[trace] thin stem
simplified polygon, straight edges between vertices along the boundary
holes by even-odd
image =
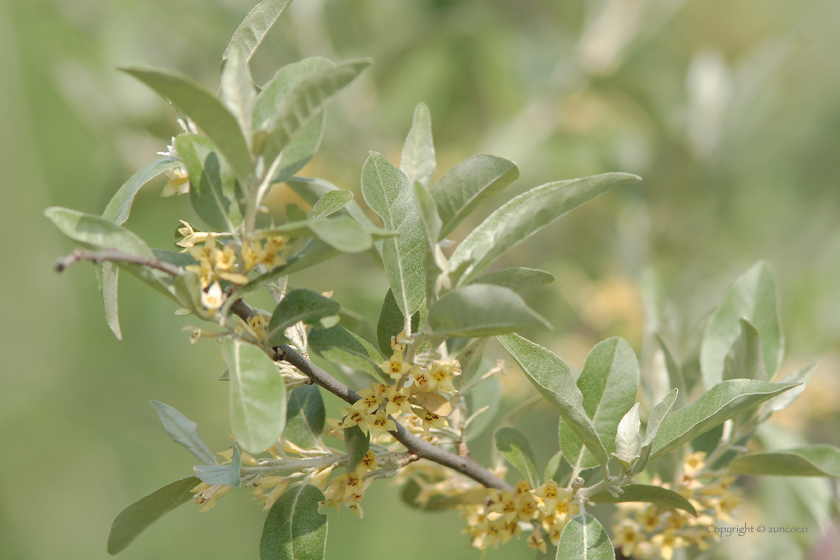
[[[469,457],[462,457],[442,449],[410,433],[399,423],[395,421],[396,430],[390,433],[395,439],[401,443],[413,454],[420,458],[429,460],[450,468],[488,487],[512,491],[512,487],[504,481],[500,479]],[[303,357],[288,345],[283,345],[275,349],[279,352],[275,359],[288,361],[316,383],[347,402],[352,404],[359,400],[360,396],[351,389],[331,376],[323,370]]]
[[[114,249],[108,249],[97,251],[92,251],[81,249],[76,249],[70,255],[58,259],[54,266],[55,272],[62,272],[68,267],[80,261],[89,261],[95,264],[99,264],[103,262],[114,262],[128,264],[134,264],[159,270],[168,274],[174,277],[179,276],[182,272],[181,268],[153,257],[149,258],[134,254],[124,252]]]

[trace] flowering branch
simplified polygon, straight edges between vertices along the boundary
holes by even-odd
[[[398,422],[394,421],[396,430],[389,433],[413,454],[420,458],[429,460],[452,469],[490,488],[494,488],[510,491],[514,490],[511,486],[491,473],[471,458],[459,456],[433,445],[410,433]],[[351,404],[361,399],[357,393],[299,354],[287,344],[276,348],[277,354],[275,359],[286,361],[293,365],[310,378],[315,383]]]
[[[178,276],[183,272],[179,267],[162,261],[156,258],[150,258],[113,249],[107,249],[99,251],[92,251],[80,249],[76,249],[70,255],[58,259],[54,266],[55,271],[60,273],[69,266],[80,261],[90,261],[96,264],[108,261],[129,264],[134,264],[159,270],[173,276]]]

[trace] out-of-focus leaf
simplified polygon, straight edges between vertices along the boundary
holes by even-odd
[[[544,475],[545,480],[553,480],[557,482],[560,487],[566,486],[573,471],[573,467],[565,459],[561,451],[558,451],[549,461],[546,467]]]
[[[267,33],[288,5],[290,0],[263,0],[250,11],[236,30],[233,35],[230,42],[223,55],[223,61],[227,60],[233,46],[240,43],[243,47],[246,61],[249,61]]]
[[[741,332],[741,318],[745,318],[753,325],[760,336],[766,372],[770,378],[778,369],[784,356],[784,343],[775,285],[768,266],[765,262],[759,262],[736,281],[727,291],[723,301],[706,326],[701,348],[701,361],[703,380],[707,388],[713,386],[723,380],[724,362],[727,354]]]
[[[639,403],[636,403],[624,416],[619,423],[615,439],[615,456],[625,469],[629,469],[632,464],[639,456],[641,445],[640,429],[641,425],[638,411]]]
[[[467,427],[466,436],[467,441],[471,441],[483,433],[492,423],[500,407],[502,395],[502,387],[498,378],[494,376],[482,381],[468,391],[466,395],[468,418],[481,409],[487,407],[486,411],[472,419]]]
[[[639,368],[637,359],[632,349],[622,338],[611,338],[596,345],[590,352],[585,362],[583,370],[577,380],[577,385],[583,398],[583,409],[592,422],[608,455],[615,451],[615,441],[617,428],[620,421],[635,403],[639,382]],[[571,464],[580,468],[587,468],[596,466],[601,462],[587,449],[571,423],[561,423],[559,430],[560,444],[564,454]]]
[[[319,386],[314,385],[305,385],[292,390],[288,401],[286,426],[283,438],[303,449],[310,449],[318,446],[325,423],[325,409]]]
[[[526,481],[530,484],[531,488],[537,488],[540,484],[540,478],[537,470],[536,463],[532,449],[528,440],[522,433],[515,429],[510,427],[501,427],[496,432],[494,436],[495,445],[509,463],[517,469]]]
[[[436,168],[435,152],[432,134],[430,112],[425,103],[419,103],[415,109],[412,126],[408,134],[401,153],[400,169],[408,179],[411,185],[418,183],[427,189]]]
[[[175,251],[153,248],[152,251],[157,258],[161,261],[183,268],[190,265],[195,265],[199,263],[188,253],[182,253]]]
[[[791,405],[803,392],[816,370],[816,363],[791,373],[780,380],[780,383],[789,383],[798,384],[797,386],[767,401],[762,405],[762,409],[760,417],[765,418],[774,412],[779,411]]]
[[[476,209],[481,202],[504,189],[519,177],[519,171],[514,163],[503,158],[485,154],[479,154],[466,159],[449,170],[432,188],[431,193],[436,203],[443,224],[438,239],[443,239],[453,231],[461,221]]]
[[[345,446],[347,454],[347,471],[353,471],[369,450],[370,438],[369,434],[365,434],[357,424],[344,430],[345,440]]]
[[[605,491],[595,494],[589,499],[596,503],[611,503],[644,502],[652,503],[664,509],[670,509],[674,508],[681,509],[693,515],[697,515],[696,510],[686,498],[679,493],[661,486],[638,484],[630,484],[621,487],[623,493],[617,498],[613,497],[609,492]]]
[[[340,324],[349,331],[359,336],[364,340],[373,344],[377,344],[376,328],[368,319],[346,308],[342,308],[339,314],[340,320]]]
[[[118,288],[119,268],[114,262],[103,262],[95,267],[97,279],[100,290],[106,322],[118,340],[122,340],[118,311]]]
[[[460,493],[453,496],[432,495],[427,497],[423,502],[418,501],[422,491],[422,487],[414,479],[410,479],[403,485],[400,495],[404,503],[413,508],[422,511],[434,512],[447,510],[459,505],[477,505],[482,503],[486,498],[486,491],[482,488],[477,488]]]
[[[615,553],[609,538],[601,525],[595,518],[588,514],[581,514],[570,519],[563,530],[558,545],[556,557],[559,560],[615,560]]]
[[[270,345],[275,346],[285,343],[284,331],[299,322],[318,326],[321,318],[338,315],[340,308],[339,303],[316,292],[305,289],[298,289],[287,293],[283,300],[276,306],[267,329],[266,339]]]
[[[234,444],[233,449],[232,462],[226,465],[214,465],[195,466],[193,469],[197,476],[205,483],[211,485],[225,485],[235,487],[241,486],[240,472],[241,466],[241,455],[238,447]]]
[[[608,462],[608,455],[593,422],[584,410],[584,398],[574,379],[568,366],[565,362],[548,350],[515,334],[496,337],[522,368],[526,376],[537,389],[560,413],[563,420],[571,427],[572,431],[602,466]]]
[[[624,173],[609,173],[585,178],[549,183],[532,189],[516,197],[495,211],[462,241],[450,258],[451,269],[457,269],[463,262],[473,261],[461,277],[460,284],[468,283],[496,259],[513,247],[563,215],[613,187],[630,181],[641,180],[637,176]]]
[[[654,440],[663,422],[670,412],[678,397],[679,389],[673,389],[670,393],[663,398],[652,410],[646,428],[645,436],[640,451],[640,458],[634,466],[632,472],[635,474],[641,472],[646,467],[652,448]]]
[[[249,149],[236,118],[214,95],[189,78],[172,70],[155,68],[144,65],[134,65],[120,69],[138,79],[182,110],[213,142],[240,180],[246,180],[251,172],[253,163]]]
[[[190,476],[171,483],[157,490],[125,508],[113,521],[108,539],[107,550],[109,554],[114,555],[125,549],[148,527],[167,513],[182,504],[192,499],[191,490],[201,482],[197,477]]]
[[[237,339],[227,338],[222,344],[222,352],[230,374],[230,404],[231,430],[235,439],[244,450],[253,454],[260,453],[275,444],[285,428],[286,416],[286,405],[285,384],[281,375],[270,358],[256,346],[244,343]]]
[[[378,365],[384,360],[375,347],[365,340],[346,329],[341,325],[336,325],[327,329],[313,329],[309,335],[309,346],[313,351],[331,362],[343,365],[350,368],[368,373],[378,379],[386,379]]]
[[[211,139],[197,134],[183,134],[176,137],[175,146],[187,169],[190,179],[190,199],[197,214],[209,225],[217,231],[233,231],[242,219],[242,210],[240,206],[242,194],[235,177],[225,161],[219,156]]]
[[[544,271],[534,269],[519,267],[514,267],[484,274],[471,281],[470,284],[486,284],[499,286],[507,288],[516,292],[521,292],[536,287],[553,282],[556,278],[551,274]]]
[[[345,190],[337,190],[328,192],[313,206],[308,216],[308,220],[313,220],[326,217],[336,212],[346,206],[353,198],[352,192]]]
[[[314,207],[320,199],[324,197],[327,193],[334,191],[340,191],[341,189],[325,180],[316,178],[293,177],[286,180],[286,184],[307,203]],[[337,215],[350,215],[357,221],[368,229],[376,228],[355,200],[350,200],[344,208],[336,212]]]
[[[115,223],[121,225],[127,221],[135,197],[140,188],[153,179],[167,170],[176,167],[181,163],[179,159],[171,156],[164,156],[146,165],[129,178],[119,189],[109,202],[104,211],[102,217]]]
[[[459,351],[456,357],[459,363],[461,371],[461,375],[455,378],[454,384],[459,388],[465,385],[477,372],[480,368],[484,349],[489,338],[480,338],[472,341]]]
[[[150,404],[155,408],[166,431],[173,440],[185,448],[206,465],[216,465],[217,462],[214,455],[199,435],[197,425],[174,408],[158,401],[151,401]]]
[[[444,295],[429,308],[428,322],[434,333],[467,338],[482,337],[511,333],[524,328],[533,327],[552,328],[547,321],[527,306],[520,296],[508,288],[490,285],[473,284],[453,290]]]
[[[386,295],[381,308],[377,328],[377,337],[379,348],[384,356],[389,357],[394,353],[391,344],[391,338],[396,336],[403,331],[405,322],[404,316],[397,303],[392,290],[389,289]],[[412,316],[412,332],[416,332],[419,327],[419,311]]]
[[[424,231],[419,212],[416,206],[413,187],[404,174],[388,162],[381,154],[371,153],[363,166],[361,183],[363,196],[368,205],[379,215],[385,228],[400,233],[398,237],[383,240],[381,252],[386,274],[398,306],[404,316],[410,316],[420,309],[426,299],[424,262],[426,242]]]
[[[291,222],[265,230],[260,231],[261,236],[280,235],[287,235],[295,237],[307,237],[314,236],[335,249],[342,252],[358,252],[366,250],[372,247],[372,239],[370,233],[354,220],[346,216],[338,216],[327,219],[308,220],[304,214],[303,220]]]
[[[260,560],[323,560],[325,556],[326,541],[328,529],[327,516],[319,513],[320,503],[326,501],[323,494],[317,487],[307,484],[297,484],[286,491],[273,505],[266,518],[260,543]]]
[[[678,390],[674,405],[678,407],[684,406],[686,397],[685,395],[687,391],[685,381],[681,369],[674,359],[673,354],[670,350],[662,337],[657,333],[656,339],[663,354],[667,373],[668,373],[671,388]]]
[[[760,335],[750,322],[745,319],[740,318],[741,333],[735,341],[726,356],[724,362],[723,379],[736,379],[741,378],[767,380],[767,375],[762,354],[762,346]]]
[[[231,44],[226,52],[225,63],[222,73],[220,91],[220,100],[234,116],[239,123],[244,136],[248,140],[251,136],[252,111],[256,96],[256,92],[248,64],[247,54],[241,44]]]
[[[766,381],[734,379],[722,382],[715,386],[691,404],[673,412],[663,421],[653,441],[651,458],[657,457],[736,416],[783,392],[793,388],[795,384],[781,383],[771,383]]]
[[[441,227],[441,221],[436,208],[434,200],[426,188],[418,182],[414,184],[415,199],[423,227],[430,247],[435,247],[438,240],[438,233]]]
[[[754,453],[738,456],[729,463],[728,469],[731,474],[754,475],[789,476],[840,477],[840,449],[830,445],[812,445],[810,446],[772,452]]]

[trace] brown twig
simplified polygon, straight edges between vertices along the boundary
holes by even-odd
[[[81,249],[76,249],[70,255],[58,259],[54,266],[55,271],[60,273],[73,264],[80,261],[89,261],[98,264],[106,261],[144,266],[162,271],[172,276],[179,276],[182,272],[181,268],[158,259],[145,257],[112,249],[107,249],[99,251],[92,251]]]
[[[418,457],[432,461],[452,469],[478,482],[487,487],[512,491],[512,487],[504,481],[500,479],[469,457],[463,457],[444,450],[410,433],[399,423],[395,421],[396,431],[390,432],[392,436],[405,446],[412,453]],[[317,384],[351,404],[360,399],[359,395],[351,389],[305,358],[288,345],[283,345],[277,348],[277,359],[287,361],[313,380]]]

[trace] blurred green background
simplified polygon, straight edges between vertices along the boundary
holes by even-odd
[[[499,266],[524,265],[551,271],[558,280],[527,295],[527,300],[553,323],[555,331],[525,333],[579,368],[592,344],[609,336],[624,336],[645,357],[645,316],[659,301],[658,325],[686,358],[704,319],[734,279],[760,258],[771,262],[781,294],[788,350],[784,373],[817,359],[821,366],[808,391],[777,423],[814,441],[838,444],[840,310],[840,64],[840,4],[832,0],[295,0],[252,60],[254,79],[262,84],[279,66],[313,54],[339,59],[371,55],[377,63],[330,108],[325,145],[303,174],[322,176],[359,195],[359,173],[368,150],[380,151],[395,163],[416,102],[425,101],[432,111],[439,176],[468,155],[485,151],[517,161],[523,176],[504,194],[485,206],[454,234],[456,239],[509,196],[545,182],[613,170],[637,172],[645,181],[611,192],[560,221],[506,256]],[[180,69],[215,91],[221,54],[232,32],[256,0],[0,0],[0,168],[2,172],[2,335],[0,339],[0,559],[103,559],[110,521],[123,507],[164,484],[189,474],[193,459],[168,439],[148,401],[163,400],[196,421],[212,449],[228,447],[227,386],[216,380],[224,369],[213,341],[191,346],[172,305],[126,276],[119,293],[124,342],[117,342],[105,324],[91,266],[79,265],[59,276],[50,270],[54,259],[72,248],[41,214],[51,204],[99,214],[120,184],[178,132],[168,105],[113,66],[138,61]],[[364,498],[365,518],[331,514],[327,558],[475,558],[455,514],[417,514],[400,502],[397,489],[380,482]],[[187,503],[141,536],[121,558],[256,558],[264,515],[244,492],[233,492],[206,515]],[[361,256],[347,256],[293,278],[294,285],[334,291],[341,303],[375,321],[386,287],[384,275]],[[159,198],[161,181],[142,190],[127,225],[156,247],[172,248],[178,218],[197,221],[185,198]],[[825,515],[832,485],[815,482],[821,504],[755,505],[743,514],[748,520],[784,515],[801,524]],[[523,420],[543,464],[556,451],[556,416],[540,406]],[[533,394],[519,372],[510,368],[503,411]],[[533,558],[522,540],[487,554],[488,558]],[[788,538],[761,558],[802,556]],[[279,186],[270,201],[277,213],[293,195]],[[474,448],[480,460],[490,457],[486,435]],[[758,554],[742,540],[739,559]],[[488,358],[504,357],[494,346]]]

